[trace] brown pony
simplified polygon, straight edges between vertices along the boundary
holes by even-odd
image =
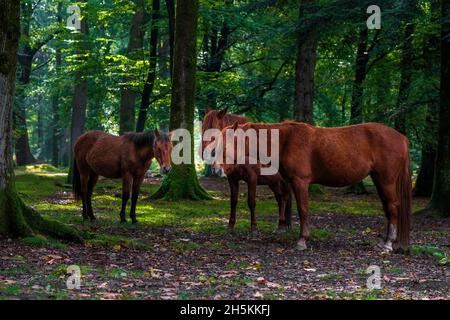
[[[260,164],[252,165],[233,164],[223,166],[224,173],[226,174],[230,189],[230,205],[229,230],[232,231],[236,221],[236,212],[239,190],[239,181],[242,180],[247,183],[248,189],[247,200],[251,215],[251,232],[256,231],[256,218],[255,214],[256,198],[256,185],[267,185],[273,192],[278,204],[279,210],[279,216],[278,229],[282,230],[286,228],[291,228],[291,196],[290,187],[280,174],[270,175],[265,176],[260,174]],[[214,110],[208,109],[206,114],[202,123],[202,137],[205,130],[212,129],[226,130],[227,126],[247,123],[248,121],[245,116],[227,113],[227,108],[220,110]],[[202,141],[202,150],[207,147],[210,142],[206,141]]]
[[[370,123],[334,128],[320,128],[303,123],[289,122],[274,124],[248,123],[237,126],[243,130],[254,129],[258,132],[262,129],[279,129],[279,151],[280,173],[290,183],[295,195],[300,216],[301,228],[300,238],[297,245],[299,249],[304,250],[310,234],[308,216],[308,188],[311,183],[320,184],[333,187],[342,187],[355,184],[370,175],[376,187],[388,221],[387,233],[384,239],[378,245],[389,251],[393,250],[393,244],[398,248],[407,249],[409,242],[411,211],[411,183],[408,141],[406,137],[388,126],[377,123]],[[270,150],[270,134],[267,148]],[[224,140],[226,133],[222,131]],[[221,144],[226,147],[226,142]]]
[[[91,203],[92,193],[99,176],[114,179],[122,178],[122,205],[120,215],[121,222],[126,222],[125,214],[126,206],[130,196],[130,190],[132,195],[130,217],[133,223],[136,223],[136,205],[141,184],[154,156],[160,165],[160,172],[164,174],[169,172],[171,168],[170,156],[172,145],[170,137],[156,130],[154,132],[136,133],[126,133],[120,137],[99,131],[90,131],[85,133],[78,138],[74,146],[73,177],[72,181],[74,194],[77,200],[82,199],[83,207],[83,219],[95,220]]]

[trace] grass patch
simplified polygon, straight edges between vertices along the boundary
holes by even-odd
[[[322,228],[312,228],[310,232],[310,235],[312,239],[322,241],[327,239],[331,237],[331,233],[328,229]]]
[[[104,234],[91,234],[92,238],[86,241],[87,245],[98,246],[109,247],[114,248],[118,248],[118,246],[137,248],[145,248],[147,247],[144,242],[138,239],[123,237],[123,236]]]
[[[11,295],[16,296],[21,294],[22,292],[22,288],[21,286],[16,284],[11,284],[13,285],[0,286],[0,292],[7,295]]]
[[[411,254],[414,255],[419,255],[423,254],[428,255],[433,257],[437,260],[440,265],[449,265],[450,263],[450,259],[444,251],[438,247],[434,245],[415,245],[411,246]]]
[[[197,243],[190,241],[186,241],[176,240],[172,242],[172,244],[176,251],[182,252],[186,251],[190,251],[198,249],[202,246],[201,245]]]
[[[45,236],[38,235],[36,236],[25,237],[22,241],[25,244],[29,246],[40,247],[47,247],[61,250],[66,251],[68,248],[68,246],[54,239],[43,237]]]

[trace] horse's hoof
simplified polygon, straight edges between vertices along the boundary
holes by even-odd
[[[298,241],[296,246],[297,250],[302,251],[303,251],[307,249],[306,241],[304,240],[300,240]]]
[[[139,222],[136,220],[132,220],[132,224],[137,224]]]
[[[230,235],[235,235],[235,232],[234,227],[230,227],[230,225],[227,229],[227,234]]]
[[[388,242],[384,242],[382,239],[375,247],[383,252],[384,252],[388,253],[393,251],[392,243]]]
[[[385,241],[382,239],[380,239],[380,240],[375,246],[376,249],[383,249],[385,245]]]
[[[127,223],[127,220],[125,219],[121,219],[120,222],[122,224]]]

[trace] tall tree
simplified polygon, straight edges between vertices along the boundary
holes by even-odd
[[[72,152],[75,143],[79,136],[84,132],[85,128],[88,91],[86,57],[89,47],[89,41],[88,36],[89,30],[86,16],[83,16],[80,22],[80,31],[75,36],[77,39],[77,45],[78,65],[75,73],[72,102],[71,132],[70,135],[70,152]],[[71,182],[72,176],[72,167],[70,170],[68,177],[68,181]],[[85,0],[80,2],[87,2]]]
[[[158,25],[159,21],[160,0],[153,0],[151,19],[150,44],[149,67],[146,82],[145,82],[141,98],[141,101],[138,118],[136,126],[136,131],[141,133],[144,129],[147,118],[148,110],[150,103],[150,99],[156,79],[157,59],[158,35],[159,29]]]
[[[408,110],[407,106],[409,91],[412,81],[412,65],[414,61],[413,43],[414,25],[413,16],[411,13],[415,11],[415,1],[406,0],[404,6],[405,10],[408,11],[407,17],[404,23],[402,52],[400,66],[400,79],[399,90],[396,104],[395,129],[404,134],[406,133],[406,123]]]
[[[51,101],[52,107],[52,125],[51,123],[52,132],[51,161],[53,166],[57,167],[59,164],[59,153],[60,131],[60,126],[61,128],[59,112],[60,106],[60,91],[58,86],[55,86],[54,91],[52,95]],[[55,64],[54,69],[59,78],[61,74],[62,56],[61,48],[58,42],[55,49]],[[62,2],[58,2],[58,9],[57,17],[58,23],[63,23],[62,12]]]
[[[180,128],[187,129],[193,138],[194,128],[195,92],[196,56],[196,47],[198,4],[197,0],[190,1],[177,1],[176,7],[175,24],[175,41],[173,61],[172,98],[170,112],[170,129],[172,130]],[[197,178],[194,161],[194,146],[193,139],[191,139],[191,160],[189,164],[184,164],[174,165],[171,171],[165,178],[160,188],[153,198],[180,199],[180,198],[197,200],[202,199],[210,199],[209,195],[200,185]]]
[[[129,131],[135,131],[135,111],[136,89],[131,83],[135,80],[134,76],[126,73],[123,77],[124,86],[121,90],[120,110],[119,131],[120,134]],[[132,18],[129,36],[127,53],[129,58],[131,59],[135,58],[137,51],[143,47],[145,33],[144,26],[148,21],[148,15],[145,10],[143,2],[139,0],[140,1],[136,1],[136,10]]]
[[[166,0],[166,6],[168,14],[168,23],[169,35],[170,57],[170,74],[172,78],[173,68],[173,59],[175,31],[175,0]]]
[[[420,142],[422,147],[421,154],[420,168],[416,180],[414,187],[414,196],[421,197],[430,197],[432,193],[434,180],[434,176],[437,142],[436,140],[438,129],[439,99],[434,100],[426,103],[427,113],[425,120],[425,127],[428,130],[421,130]],[[426,34],[421,54],[420,61],[422,61],[420,68],[426,79],[435,79],[440,77],[440,64],[435,62],[440,60],[440,49],[437,45],[440,41],[440,35],[439,30],[433,28]],[[430,5],[431,9],[431,25],[438,25],[440,20],[440,0],[432,0]],[[426,90],[439,94],[439,87],[433,86],[433,90]]]
[[[30,1],[21,1],[21,9],[23,20],[21,27],[21,32],[22,36],[25,40],[21,46],[21,49],[19,53],[20,75],[18,80],[20,85],[17,91],[17,97],[13,115],[14,115],[14,129],[16,133],[15,143],[16,165],[25,165],[35,163],[36,159],[33,155],[31,151],[27,126],[26,104],[24,91],[27,85],[29,84],[32,70],[32,64],[34,57],[38,51],[37,48],[32,48],[32,44],[30,42],[30,29],[33,12],[33,3]]]
[[[450,89],[450,0],[441,0],[442,25],[441,30],[441,71],[440,94],[439,122],[438,141],[437,153],[435,165],[435,174],[433,191],[431,199],[429,204],[428,209],[433,210],[443,215],[450,216]]]
[[[315,3],[315,0],[299,0],[299,19],[300,23],[299,27],[297,45],[297,57],[295,69],[295,87],[294,108],[293,108],[295,120],[312,124],[314,123],[313,110],[314,82],[314,73],[316,62],[317,36],[315,26],[308,22],[307,15],[312,13],[312,9]]]
[[[18,194],[15,187],[13,166],[12,159],[12,115],[13,99],[15,91],[15,76],[17,60],[17,50],[20,33],[20,0],[0,0],[0,19],[3,23],[0,26],[0,55],[1,59],[0,70],[0,234],[12,237],[20,237],[29,236],[37,233],[44,234],[77,242],[82,242],[82,239],[74,228],[59,223],[55,221],[49,221],[45,220],[35,211],[31,208],[25,205]]]

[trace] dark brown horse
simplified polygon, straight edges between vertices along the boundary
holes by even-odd
[[[171,168],[170,156],[172,148],[172,143],[169,135],[161,133],[156,129],[154,132],[136,133],[126,133],[120,137],[99,131],[90,131],[85,133],[78,138],[74,146],[73,177],[73,189],[76,200],[82,198],[83,208],[83,219],[95,219],[92,208],[91,199],[93,191],[99,176],[114,179],[122,178],[122,205],[120,215],[121,222],[126,222],[125,211],[131,193],[131,206],[130,217],[133,223],[136,223],[136,205],[141,184],[154,156],[160,165],[160,172],[164,174],[169,172]]]
[[[377,123],[369,123],[343,127],[331,128],[321,128],[302,123],[289,122],[274,124],[247,123],[237,126],[243,130],[279,129],[279,151],[280,173],[292,186],[297,202],[301,223],[301,230],[298,248],[304,250],[310,233],[309,228],[308,209],[308,188],[311,183],[334,187],[341,187],[356,184],[370,174],[378,192],[388,221],[387,234],[379,245],[386,250],[392,250],[394,246],[405,250],[409,244],[411,209],[411,183],[408,141],[406,137],[388,126]],[[269,134],[268,150],[271,144]],[[222,143],[225,150],[227,143]],[[225,129],[222,134],[225,140]],[[226,154],[226,149],[224,154],[224,162]]]
[[[230,207],[229,230],[232,231],[236,221],[236,212],[239,190],[239,181],[242,180],[246,182],[248,187],[247,201],[251,215],[251,232],[256,231],[256,217],[255,213],[256,199],[256,185],[267,185],[273,192],[278,204],[279,210],[279,218],[278,229],[280,230],[291,227],[291,194],[289,185],[282,177],[279,173],[265,176],[260,174],[260,164],[252,165],[231,164],[223,166],[223,170],[227,177],[230,189]],[[240,115],[227,113],[227,108],[220,110],[208,110],[202,123],[202,136],[205,131],[209,129],[217,129],[221,130],[233,124],[240,124],[248,122],[247,117]],[[202,141],[202,149],[206,148],[210,142],[206,141]]]

